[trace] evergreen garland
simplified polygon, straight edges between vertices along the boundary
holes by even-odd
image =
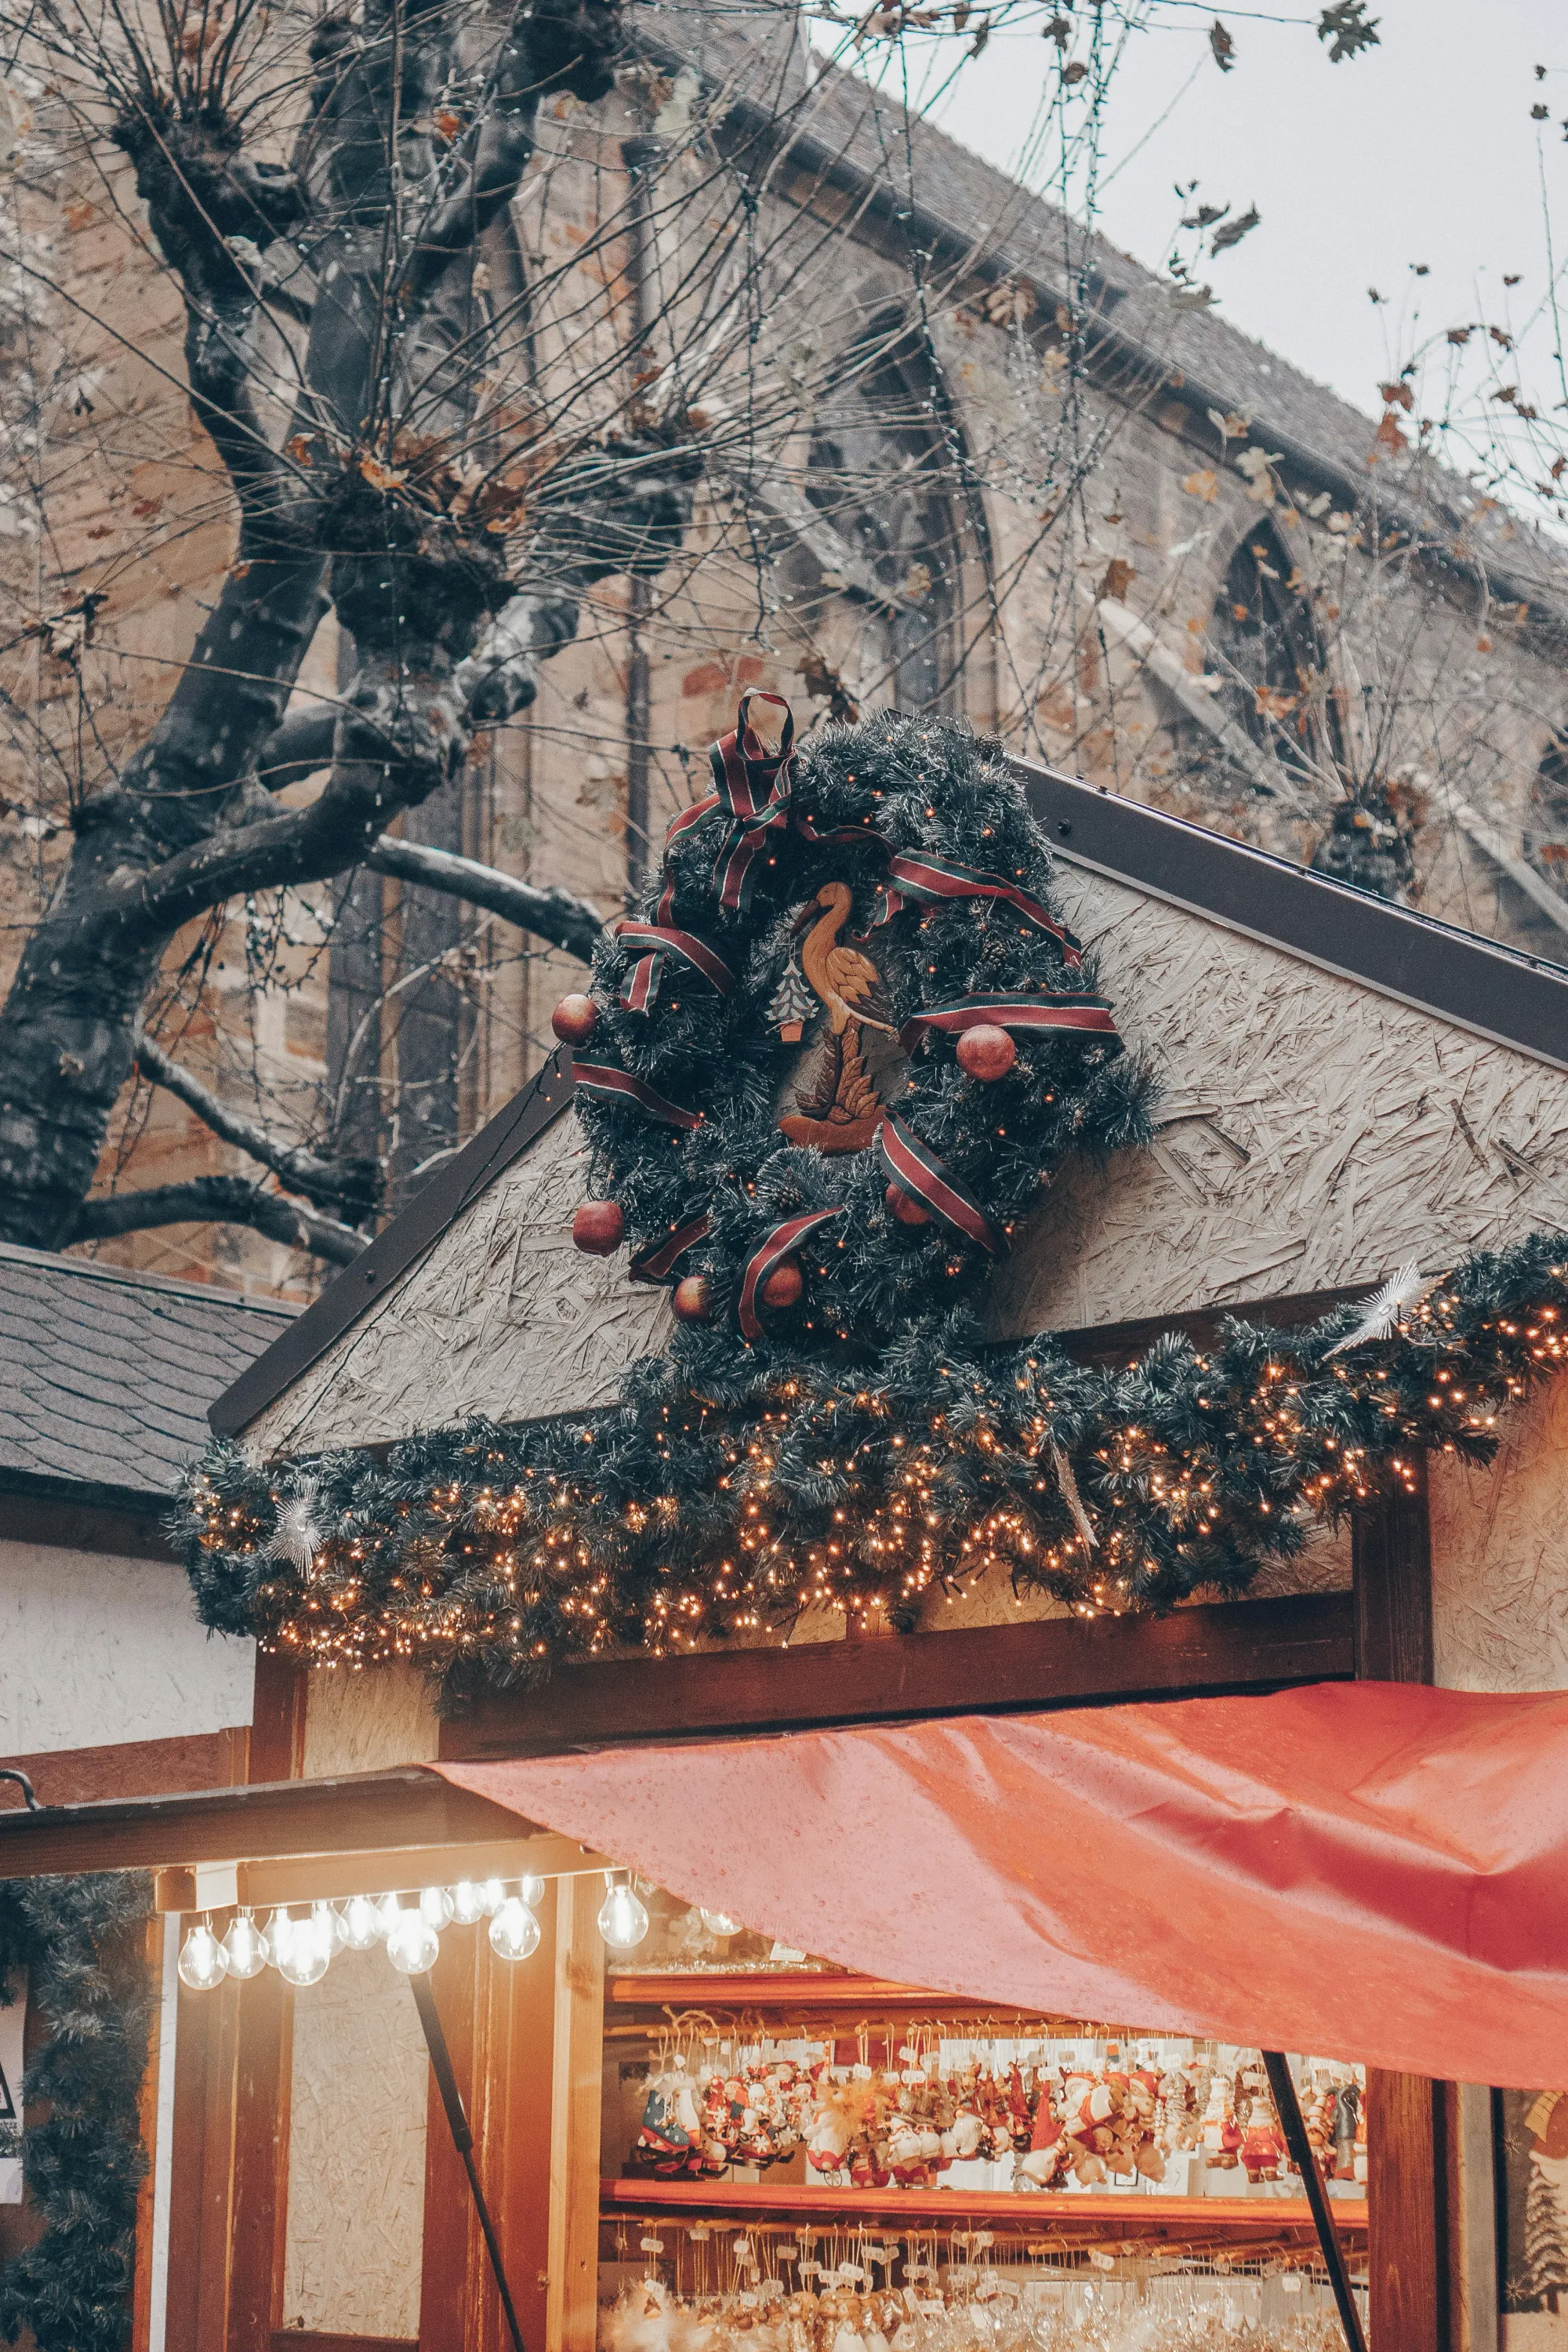
[[[1050,907],[1048,850],[996,746],[949,723],[894,717],[824,734],[749,836],[716,803],[678,829],[633,935],[606,940],[594,966],[595,1093],[578,1093],[596,1190],[616,1203],[642,1256],[707,1217],[684,1262],[706,1277],[710,1320],[679,1327],[668,1356],[632,1365],[609,1412],[515,1429],[479,1423],[423,1434],[394,1448],[257,1466],[219,1444],[186,1484],[176,1521],[203,1621],[321,1661],[415,1656],[458,1698],[477,1682],[538,1675],[557,1657],[639,1643],[658,1651],[792,1620],[823,1601],[908,1627],[928,1591],[994,1569],[1092,1613],[1243,1591],[1262,1561],[1297,1552],[1313,1526],[1415,1475],[1423,1448],[1489,1457],[1498,1414],[1561,1361],[1568,1295],[1568,1238],[1547,1234],[1468,1262],[1426,1293],[1385,1339],[1361,1336],[1353,1308],[1290,1332],[1226,1321],[1213,1350],[1168,1335],[1130,1370],[1078,1367],[1053,1339],[986,1349],[975,1310],[991,1256],[1070,1150],[1103,1155],[1146,1140],[1152,1080],[1110,1030],[1093,969]],[[787,1059],[770,1025],[795,1004],[786,981],[802,912],[826,881],[846,882],[910,1055],[899,1119],[975,1210],[968,1226],[896,1220],[877,1148],[830,1156],[782,1140],[775,1109]],[[1026,1009],[1014,1067],[988,1083],[964,1075],[948,1035],[907,1024],[936,1008],[999,997]],[[805,1287],[799,1305],[742,1320],[747,1277],[790,1220],[829,1212],[796,1249]],[[691,936],[733,976],[730,987],[707,984],[673,953],[650,992],[647,920]],[[1030,1010],[1099,1005],[1100,1033],[1029,1027]],[[747,903],[726,906],[718,884],[739,841],[752,847]],[[918,861],[958,877],[952,895],[887,892]],[[648,1091],[690,1123],[647,1116]]]
[[[39,2352],[122,2352],[130,2338],[138,2194],[146,2166],[140,2134],[139,2095],[147,2062],[152,1992],[142,1946],[152,1892],[144,1874],[111,1873],[0,1883],[0,1984],[16,1969],[27,1969],[29,2000],[47,2025],[49,2037],[26,2070],[21,2094],[26,2109],[47,2111],[20,2135],[26,2195],[44,2225],[39,2239],[0,2272],[0,2333],[11,2343],[25,2330]]]

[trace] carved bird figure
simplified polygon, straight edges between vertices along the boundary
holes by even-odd
[[[853,898],[847,884],[835,881],[818,890],[816,903],[829,910],[806,931],[800,948],[800,963],[807,980],[828,1011],[833,1033],[840,1036],[852,1020],[894,1034],[890,1022],[878,1015],[885,1010],[879,999],[880,975],[876,966],[865,954],[839,943],[838,935],[850,912]]]
[[[838,936],[854,903],[849,887],[832,881],[817,891],[816,904],[826,910],[806,929],[798,951],[803,976],[828,1015],[828,1027],[812,1079],[797,1095],[798,1108],[780,1119],[781,1130],[793,1140],[834,1153],[860,1149],[874,1136],[882,1106],[859,1049],[863,1024],[894,1034],[877,966],[868,956],[841,943]],[[809,907],[800,919],[802,926],[811,919]]]

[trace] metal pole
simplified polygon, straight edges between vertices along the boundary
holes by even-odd
[[[1262,2055],[1275,2105],[1291,2159],[1301,2175],[1349,2352],[1366,2352],[1365,2338],[1326,2192],[1285,2056],[1281,2053],[1264,2051]]]
[[[454,2145],[464,2165],[514,2351],[526,2352],[505,2273],[500,2248],[473,2160],[473,2136],[468,2122],[427,1973],[410,1977],[411,1986]]]

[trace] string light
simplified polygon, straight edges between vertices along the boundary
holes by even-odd
[[[247,1908],[242,1908],[237,1915],[223,1940],[222,1948],[228,1975],[241,1981],[250,1980],[264,1971],[271,1957],[269,1942],[256,1925],[253,1913]]]
[[[616,1882],[611,1874],[606,1874],[606,1894],[597,1916],[597,1927],[607,1947],[614,1952],[631,1951],[640,1945],[648,1933],[649,1916],[630,1882]]]
[[[228,1963],[225,1950],[213,1933],[210,1917],[205,1917],[190,1927],[178,1957],[177,1972],[182,1981],[192,1990],[210,1990],[222,1981],[227,1971]]]
[[[432,1675],[533,1669],[560,1655],[600,1655],[639,1643],[656,1657],[764,1630],[788,1636],[802,1611],[840,1610],[859,1624],[908,1631],[935,1599],[969,1592],[982,1575],[1051,1594],[1087,1618],[1244,1586],[1262,1559],[1293,1550],[1302,1527],[1385,1492],[1415,1492],[1427,1449],[1487,1459],[1505,1411],[1568,1360],[1568,1282],[1560,1239],[1539,1238],[1461,1268],[1401,1313],[1394,1335],[1338,1351],[1353,1309],[1292,1335],[1237,1333],[1206,1352],[1169,1339],[1133,1364],[1086,1371],[1048,1344],[931,1368],[928,1407],[837,1368],[786,1367],[749,1421],[680,1391],[651,1407],[660,1489],[642,1481],[632,1499],[607,1475],[562,1466],[563,1452],[614,1457],[619,1422],[425,1440],[441,1467],[420,1490],[359,1465],[352,1508],[322,1539],[310,1586],[269,1556],[257,1603],[262,1641],[312,1664],[353,1667],[411,1657]],[[233,1469],[240,1492],[207,1473],[192,1492],[203,1548],[252,1567],[291,1497],[277,1475]],[[682,1558],[681,1497],[695,1488],[722,1506],[707,1557]],[[1075,1496],[1058,1480],[1058,1458],[1072,1469]]]
[[[500,1958],[510,1961],[519,1961],[531,1957],[542,1939],[540,1922],[531,1906],[518,1895],[506,1897],[489,1922],[488,1937],[491,1949]]]

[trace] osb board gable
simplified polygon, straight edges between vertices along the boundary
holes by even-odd
[[[1568,1075],[1124,884],[1063,866],[1059,890],[1074,927],[1096,950],[1124,1037],[1155,1062],[1163,1089],[1153,1150],[1068,1170],[993,1280],[987,1306],[992,1336],[1099,1326],[1202,1307],[1379,1279],[1410,1255],[1432,1270],[1468,1250],[1568,1222]],[[568,1229],[585,1174],[583,1137],[568,1111],[245,1434],[260,1454],[384,1441],[479,1412],[515,1421],[610,1402],[624,1365],[664,1344],[669,1328],[665,1296],[627,1283],[624,1258],[587,1259],[573,1249]]]
[[[1163,1086],[1152,1152],[1122,1155],[1106,1171],[1078,1162],[1066,1171],[990,1286],[987,1324],[994,1338],[1083,1327],[1378,1279],[1412,1256],[1429,1271],[1468,1251],[1568,1223],[1568,1075],[1131,887],[1063,866],[1058,887],[1074,928],[1095,947],[1123,1037],[1153,1058]]]
[[[626,1282],[624,1259],[589,1259],[573,1247],[569,1226],[585,1183],[585,1146],[573,1111],[567,1110],[301,1378],[247,1428],[244,1443],[261,1455],[385,1441],[480,1413],[508,1422],[609,1402],[624,1365],[662,1346],[670,1325],[665,1293]]]
[[[1568,1379],[1552,1381],[1503,1424],[1500,1446],[1491,1465],[1477,1469],[1438,1454],[1431,1456],[1429,1480],[1432,1554],[1435,1679],[1442,1685],[1473,1690],[1521,1692],[1568,1687]]]

